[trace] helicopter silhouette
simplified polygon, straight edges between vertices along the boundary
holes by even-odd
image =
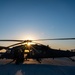
[[[25,60],[30,59],[35,59],[40,63],[42,62],[40,61],[44,58],[53,58],[54,59],[55,58],[66,57],[72,60],[73,61],[75,61],[75,60],[71,58],[71,57],[75,56],[75,52],[69,51],[67,49],[67,51],[56,49],[51,48],[47,45],[48,46],[38,43],[34,42],[36,41],[40,41],[53,40],[75,40],[75,38],[55,38],[53,39],[44,39],[30,40],[0,40],[1,41],[6,41],[10,42],[8,41],[14,42],[18,42],[20,43],[13,44],[7,47],[3,46],[0,46],[0,50],[5,49],[6,50],[5,54],[4,52],[0,52],[0,59],[5,59],[3,58],[9,59],[13,59],[13,62],[14,60],[16,64],[23,63]],[[27,45],[29,44],[27,43],[35,43],[33,44]],[[28,52],[25,51],[28,50]]]

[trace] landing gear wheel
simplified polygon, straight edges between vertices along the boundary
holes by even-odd
[[[15,63],[16,65],[20,64],[20,63],[19,59],[16,59]]]
[[[15,64],[19,64],[24,62],[24,58],[17,58]]]

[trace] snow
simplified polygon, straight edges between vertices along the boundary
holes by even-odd
[[[10,61],[12,60],[4,60],[6,59],[0,60],[0,75],[75,75],[75,62],[73,62],[67,58],[60,58],[58,59],[53,59],[55,60],[51,59],[44,59],[40,65],[37,61],[30,59],[30,61],[26,61],[22,64],[16,65],[14,63],[6,64]]]
[[[75,66],[59,66],[53,65],[49,65],[45,64],[47,65],[43,64],[42,65],[40,64],[19,64],[21,65],[7,64],[9,65],[4,65],[0,66],[0,75],[75,75]]]

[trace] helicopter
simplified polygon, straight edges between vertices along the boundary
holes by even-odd
[[[75,52],[69,51],[67,49],[67,51],[56,49],[50,48],[47,44],[47,46],[36,42],[34,41],[39,41],[54,40],[75,40],[75,38],[55,38],[53,39],[44,39],[30,40],[0,40],[1,41],[5,41],[3,42],[7,41],[10,42],[8,41],[13,42],[18,42],[20,43],[16,43],[6,47],[4,46],[0,46],[0,50],[4,49],[7,51],[5,52],[0,52],[0,59],[5,59],[3,58],[9,59],[13,59],[13,62],[14,60],[16,64],[19,64],[24,62],[25,60],[30,59],[34,59],[38,61],[40,64],[41,62],[41,60],[45,58],[53,58],[54,59],[55,58],[66,57],[72,60],[73,61],[75,61],[75,60],[71,58],[71,57],[75,56]],[[33,44],[28,44],[30,43],[35,43]]]

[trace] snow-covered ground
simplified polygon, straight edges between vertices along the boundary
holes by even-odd
[[[52,60],[54,59],[46,59],[42,60],[42,63],[40,64],[35,60],[30,59],[29,61],[25,61],[24,63],[19,65],[15,65],[13,61],[13,63],[8,63],[13,60],[4,60],[6,59],[0,60],[0,75],[75,75],[75,62],[72,62],[70,59],[66,58],[58,58],[56,59]]]

